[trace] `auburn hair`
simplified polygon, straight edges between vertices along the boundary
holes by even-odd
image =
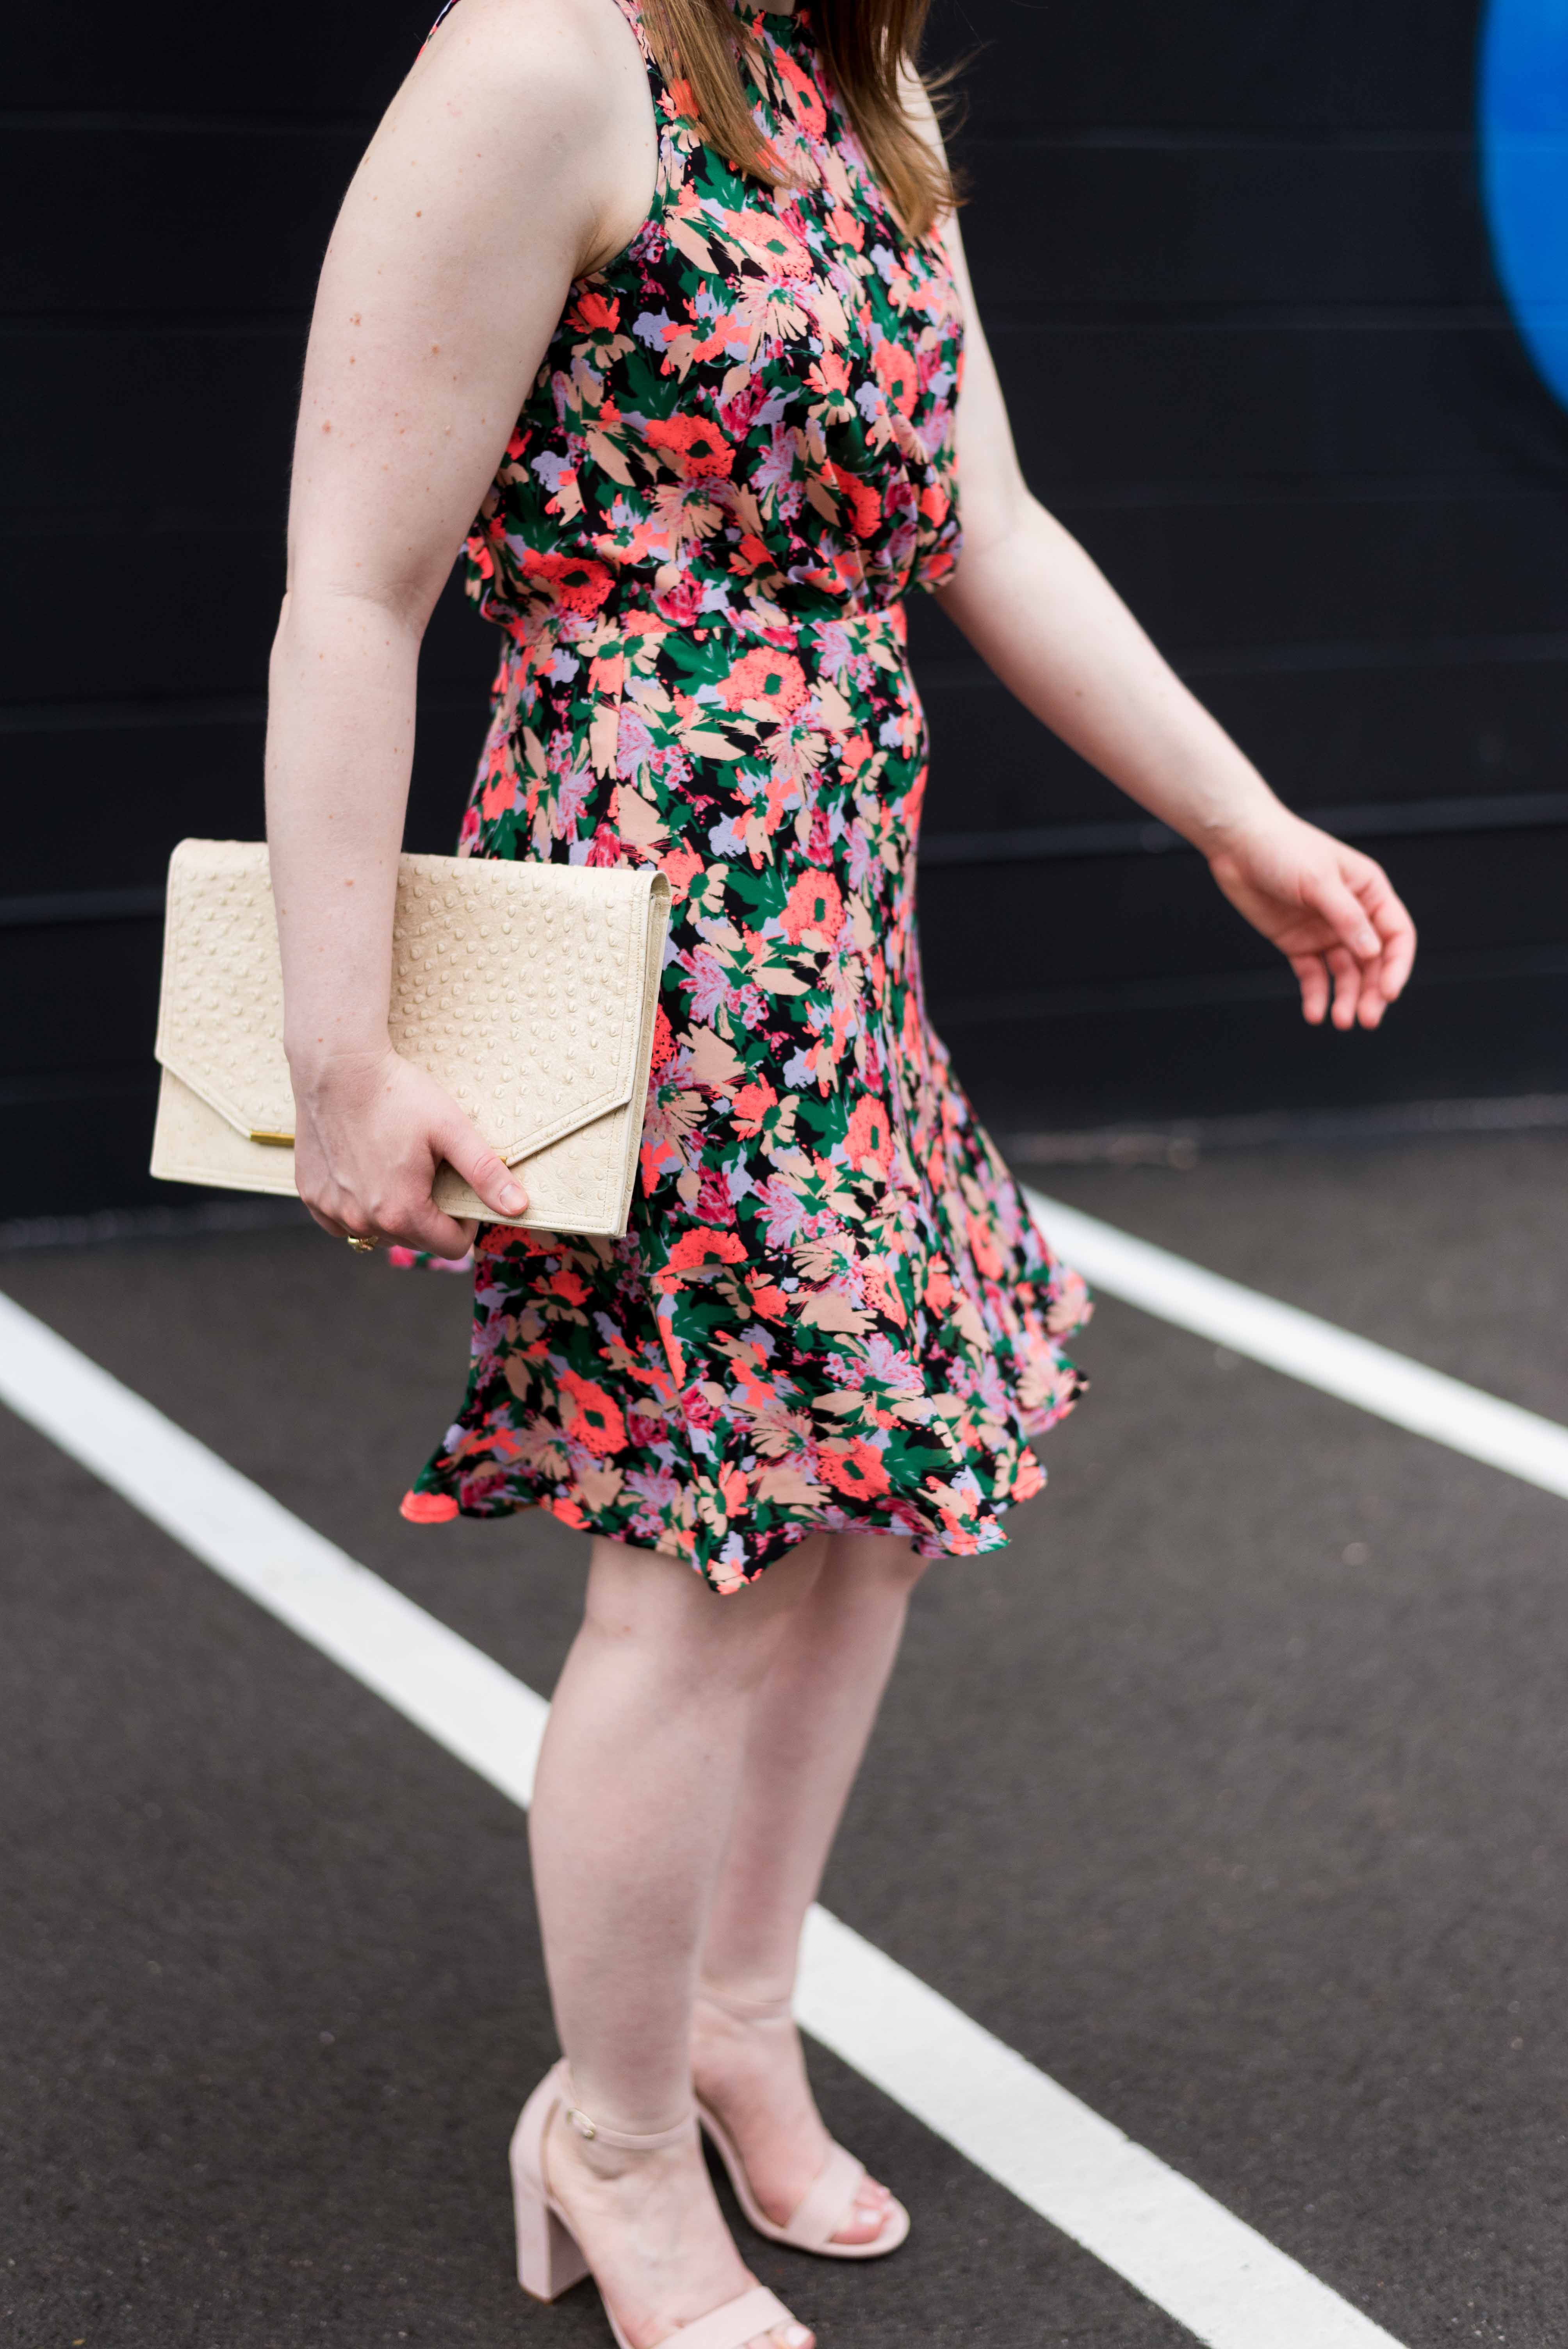
[[[809,0],[820,44],[835,91],[891,206],[907,233],[921,237],[961,198],[944,160],[910,119],[901,82],[903,73],[917,71],[917,53],[932,0]],[[703,139],[739,169],[775,188],[789,184],[789,175],[756,124],[741,78],[741,58],[757,48],[755,29],[731,0],[645,0],[644,16],[652,47],[669,80],[686,84],[683,95]],[[945,112],[958,66],[923,78],[929,94]]]

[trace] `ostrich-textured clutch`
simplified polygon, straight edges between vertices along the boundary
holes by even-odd
[[[619,1236],[626,1229],[640,1143],[670,895],[668,881],[656,871],[407,854],[400,861],[394,936],[391,1037],[397,1050],[438,1078],[507,1163],[521,1169],[531,1205],[520,1218],[495,1218],[449,1164],[438,1169],[433,1195],[446,1212],[566,1234]],[[174,851],[170,874],[157,1054],[162,1075],[151,1172],[162,1179],[279,1194],[294,1192],[293,1092],[283,1045],[283,988],[266,844],[185,840]]]

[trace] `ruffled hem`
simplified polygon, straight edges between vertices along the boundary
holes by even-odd
[[[1060,1358],[1050,1402],[1018,1416],[1019,1440],[978,1461],[985,1485],[969,1461],[949,1481],[928,1475],[923,1492],[789,1499],[789,1516],[766,1526],[749,1523],[738,1507],[757,1475],[743,1479],[732,1464],[688,1461],[672,1485],[689,1497],[690,1525],[653,1524],[651,1508],[640,1524],[619,1489],[606,1500],[592,1487],[603,1477],[596,1463],[583,1475],[531,1475],[499,1456],[516,1438],[504,1430],[499,1444],[485,1445],[462,1433],[463,1455],[438,1454],[401,1501],[400,1515],[419,1525],[449,1524],[459,1516],[493,1520],[537,1506],[574,1530],[678,1559],[695,1568],[720,1596],[743,1588],[799,1542],[819,1533],[882,1535],[911,1539],[916,1555],[925,1557],[978,1556],[1007,1547],[1010,1538],[1000,1519],[1013,1506],[1036,1496],[1046,1485],[1047,1475],[1029,1445],[1070,1412],[1089,1383],[1075,1367]]]
[[[732,1595],[759,1578],[769,1567],[800,1542],[820,1533],[913,1538],[914,1554],[925,1557],[979,1556],[1008,1547],[1010,1537],[1000,1519],[1011,1507],[1037,1495],[1047,1485],[1046,1471],[1026,1446],[1010,1493],[995,1494],[975,1510],[972,1522],[939,1522],[935,1512],[898,1500],[875,1508],[832,1504],[811,1511],[798,1506],[789,1521],[751,1536],[730,1521],[717,1552],[699,1529],[639,1532],[612,1514],[594,1509],[572,1485],[530,1487],[495,1470],[460,1475],[430,1471],[404,1496],[399,1512],[409,1522],[425,1525],[451,1523],[460,1516],[493,1520],[538,1507],[574,1530],[687,1563],[721,1596]],[[741,1557],[724,1555],[739,1540]]]

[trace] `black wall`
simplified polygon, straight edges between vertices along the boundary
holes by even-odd
[[[922,915],[934,1008],[982,1102],[1003,1125],[1068,1126],[1174,1113],[1568,1088],[1568,789],[1560,751],[1568,709],[1568,419],[1535,379],[1504,312],[1488,256],[1472,146],[1474,0],[1266,0],[1172,10],[1151,0],[946,1],[939,45],[979,48],[960,152],[974,185],[965,234],[1028,474],[1293,804],[1322,809],[1388,861],[1424,928],[1424,979],[1377,1040],[1308,1035],[1264,950],[1217,900],[1202,868],[1013,707],[933,609],[916,610],[917,657],[936,739]],[[258,834],[263,669],[281,582],[281,529],[293,404],[315,274],[337,201],[370,126],[423,34],[431,2],[337,0],[263,17],[173,0],[154,13],[62,0],[8,18],[0,158],[9,248],[0,277],[5,365],[0,497],[9,593],[0,655],[6,850],[0,900],[0,1216],[145,1198],[161,870],[181,833]],[[491,637],[449,593],[428,643],[411,846],[449,847],[483,721]]]

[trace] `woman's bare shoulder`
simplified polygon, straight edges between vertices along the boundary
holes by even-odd
[[[494,74],[531,81],[540,75],[580,80],[635,48],[634,38],[616,0],[459,0],[421,51],[415,72],[447,71]]]
[[[439,209],[459,213],[471,233],[527,221],[542,233],[568,233],[589,250],[598,243],[600,222],[645,208],[655,143],[641,52],[616,0],[459,0],[418,57],[385,117],[361,167],[359,198],[377,200],[440,186]]]
[[[602,141],[610,149],[648,113],[645,79],[634,36],[615,0],[459,0],[421,51],[387,115],[388,124],[411,110],[438,136],[448,130],[460,141],[463,125],[500,122],[523,134],[535,157],[553,149],[556,164]]]

